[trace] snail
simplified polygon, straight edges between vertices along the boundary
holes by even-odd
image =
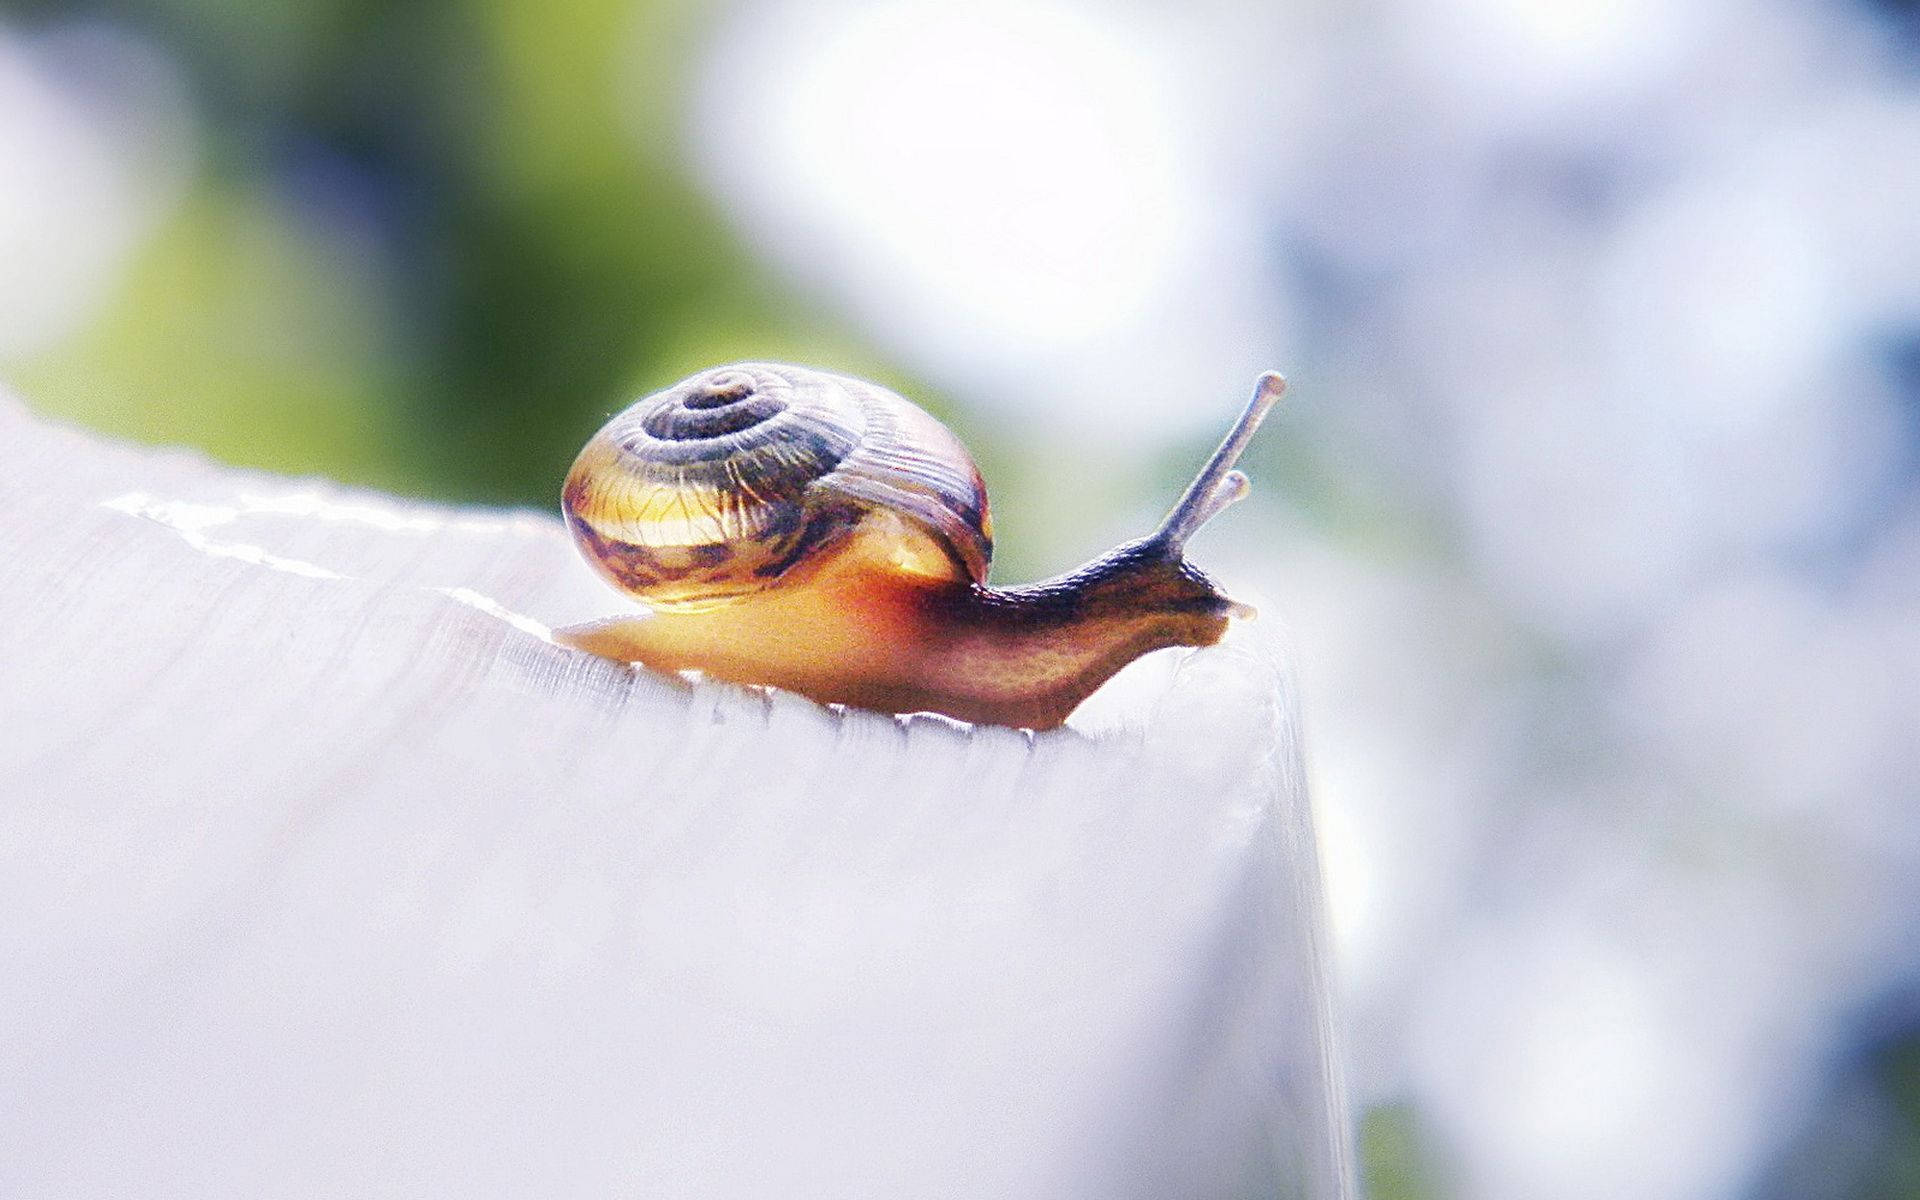
[[[1183,558],[1188,537],[1250,487],[1234,463],[1286,385],[1278,373],[1265,373],[1235,426],[1158,529],[1066,575],[1028,586],[1000,588],[985,583],[993,536],[983,480],[958,438],[921,409],[889,390],[853,378],[787,365],[746,363],[709,369],[639,401],[613,417],[579,454],[563,486],[563,514],[580,551],[606,580],[651,610],[558,630],[557,641],[616,661],[792,690],[817,700],[894,713],[930,711],[973,722],[1052,729],[1120,668],[1156,648],[1215,644],[1233,619],[1253,616]]]

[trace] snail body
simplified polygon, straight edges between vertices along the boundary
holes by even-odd
[[[975,722],[1052,729],[1119,668],[1155,648],[1216,643],[1233,617],[1252,616],[1182,558],[1187,536],[1248,489],[1233,463],[1285,383],[1268,373],[1232,432],[1160,528],[1064,576],[1021,588],[987,586],[992,524],[981,477],[958,439],[925,412],[890,391],[851,378],[783,365],[741,364],[703,372],[642,400],[613,418],[579,454],[563,490],[563,512],[583,555],[608,581],[652,610],[557,631],[556,640],[614,660],[793,690],[818,700],[892,712],[932,711]]]

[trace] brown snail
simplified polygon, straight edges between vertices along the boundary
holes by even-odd
[[[748,363],[710,369],[642,400],[615,416],[582,450],[565,482],[562,511],[582,553],[606,579],[653,610],[562,629],[557,640],[617,661],[789,689],[816,699],[895,713],[929,710],[976,722],[1051,729],[1121,667],[1156,648],[1215,644],[1232,618],[1253,616],[1182,558],[1188,536],[1249,489],[1233,464],[1286,384],[1268,372],[1230,433],[1159,528],[1062,577],[1023,587],[995,588],[985,582],[993,541],[981,475],[955,436],[925,412],[888,390],[855,379],[792,366]]]

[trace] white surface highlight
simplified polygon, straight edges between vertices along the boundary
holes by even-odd
[[[1047,735],[827,709],[798,697],[634,673],[542,641],[543,630],[606,604],[556,520],[467,515],[113,446],[40,424],[0,399],[0,621],[0,1028],[0,1194],[447,1195],[1195,1197],[1348,1196],[1345,1120],[1330,1049],[1315,861],[1292,700],[1268,648],[1250,638],[1134,672],[1088,725]]]

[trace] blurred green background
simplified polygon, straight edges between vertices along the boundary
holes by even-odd
[[[553,508],[567,463],[608,413],[701,367],[745,358],[823,363],[895,386],[952,420],[943,398],[877,353],[847,322],[803,299],[744,250],[716,205],[688,180],[680,139],[688,74],[709,8],[691,3],[568,2],[564,4],[323,2],[289,5],[183,1],[88,6],[176,52],[192,88],[204,161],[84,331],[16,362],[7,373],[42,411],[149,442],[197,445],[230,462],[456,500]],[[70,4],[26,3],[12,13],[22,23],[72,14]],[[981,429],[965,431],[991,471],[997,443]],[[639,61],[606,52],[616,42],[644,52]]]

